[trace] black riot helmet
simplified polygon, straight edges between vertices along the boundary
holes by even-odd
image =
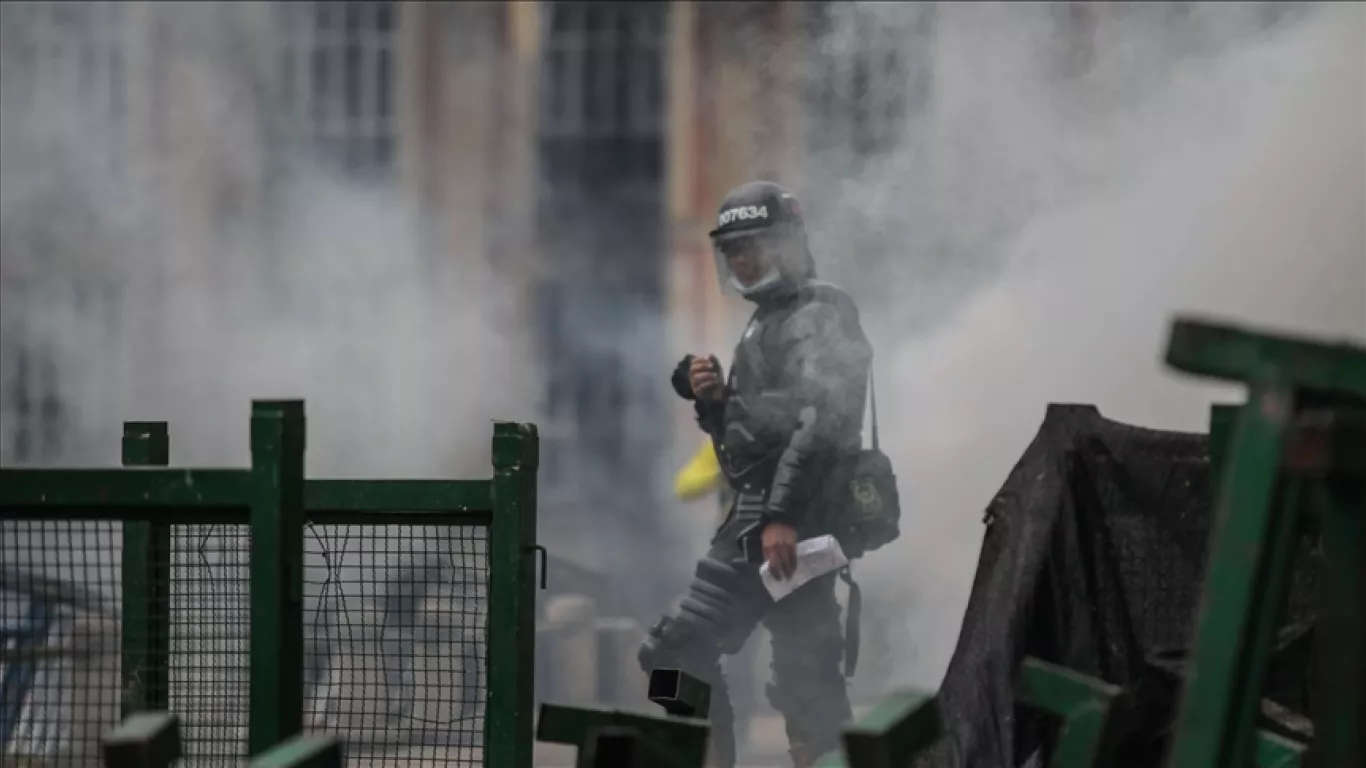
[[[753,298],[781,284],[815,278],[814,261],[810,253],[801,209],[794,195],[778,184],[766,181],[752,181],[735,188],[725,196],[719,208],[717,228],[709,233],[713,246],[718,275],[723,291],[732,291]]]

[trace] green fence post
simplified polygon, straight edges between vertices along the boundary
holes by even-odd
[[[841,737],[843,752],[827,755],[817,763],[818,768],[896,768],[911,765],[914,758],[940,738],[942,731],[942,722],[936,695],[914,690],[904,690],[891,693],[868,712],[845,727]]]
[[[1359,468],[1356,472],[1331,478],[1321,487],[1312,502],[1320,520],[1325,554],[1319,632],[1323,632],[1324,646],[1319,661],[1320,688],[1334,691],[1332,701],[1315,707],[1316,755],[1323,754],[1321,765],[1329,765],[1329,759],[1341,760],[1342,765],[1366,765],[1366,607],[1366,522],[1366,470]],[[1366,407],[1357,414],[1366,420]],[[1357,442],[1359,451],[1366,441]]]
[[[303,730],[303,553],[305,418],[302,401],[254,401],[251,420],[252,483],[250,566],[250,593],[251,607],[249,756],[256,756]]]
[[[341,768],[345,764],[343,744],[337,736],[316,734],[295,736],[273,747],[250,761],[249,768]]]
[[[164,712],[146,712],[131,715],[105,737],[102,746],[105,768],[168,768],[182,757],[178,720],[175,716]]]
[[[1264,731],[1260,731],[1257,736],[1255,751],[1255,768],[1299,768],[1302,758],[1306,751],[1306,746],[1292,740]]]
[[[122,605],[122,715],[126,717],[139,711],[160,711],[168,709],[170,550],[170,526],[163,523],[143,522],[125,522],[123,526],[121,599]],[[165,466],[169,464],[168,425],[164,422],[125,422],[122,441],[122,464],[129,467]]]
[[[1117,719],[1111,715],[1123,692],[1120,687],[1064,667],[1030,657],[1022,665],[1019,680],[1019,699],[1026,704],[1062,717],[1062,727],[1050,765],[1059,768],[1110,765],[1117,736]]]
[[[672,757],[672,763],[680,768],[701,768],[705,762],[711,725],[705,720],[671,716],[655,716],[612,710],[599,710],[542,703],[535,736],[538,741],[576,746],[579,750],[578,765],[584,768],[597,759],[596,746],[606,728],[609,742],[619,741],[611,735],[632,732],[645,752],[662,752]]]
[[[1285,487],[1279,479],[1282,446],[1293,405],[1293,394],[1285,386],[1265,381],[1250,387],[1249,404],[1240,421],[1215,501],[1211,548],[1192,660],[1199,684],[1190,683],[1182,705],[1179,740],[1174,756],[1179,766],[1212,768],[1248,764],[1252,757],[1252,732],[1266,666],[1265,654],[1283,598],[1293,551],[1296,523],[1293,504],[1297,489]]]
[[[1242,406],[1237,404],[1216,404],[1211,407],[1209,427],[1209,458],[1211,474],[1210,485],[1211,498],[1217,497],[1223,470],[1228,456],[1228,449],[1236,423],[1238,413]]]
[[[1171,367],[1198,375],[1248,383],[1249,397],[1238,416],[1229,451],[1219,475],[1206,580],[1192,655],[1192,672],[1184,690],[1168,765],[1178,768],[1225,768],[1252,764],[1259,746],[1255,728],[1261,689],[1277,615],[1282,606],[1304,501],[1325,487],[1325,474],[1353,461],[1351,429],[1345,425],[1332,430],[1313,423],[1315,418],[1343,418],[1366,411],[1366,349],[1263,334],[1181,318],[1173,324],[1166,359]],[[1335,712],[1361,707],[1360,687],[1363,643],[1359,601],[1346,609],[1358,618],[1342,621],[1331,608],[1322,616],[1318,630],[1326,639],[1355,640],[1355,648],[1342,651],[1347,680],[1323,688]],[[1334,552],[1335,541],[1362,541],[1361,506],[1344,506],[1323,517],[1327,583],[1361,581],[1361,554]],[[1335,716],[1316,728],[1325,763],[1351,765],[1361,761],[1360,728],[1361,710],[1355,722]],[[1332,735],[1341,727],[1347,738],[1338,743]],[[1344,589],[1360,598],[1360,587]]]
[[[534,424],[498,423],[495,427],[492,444],[493,480],[493,506],[488,545],[489,552],[488,687],[485,728],[486,765],[502,768],[531,768],[533,749],[535,606],[536,474],[538,463],[538,436]]]
[[[660,668],[651,671],[647,685],[647,698],[652,702],[662,707],[669,715],[707,720],[710,712],[710,686],[699,679],[679,669]]]
[[[607,726],[592,730],[578,752],[576,768],[695,768],[678,762],[675,756],[668,747],[632,728],[615,726]]]

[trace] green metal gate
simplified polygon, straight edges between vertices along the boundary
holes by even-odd
[[[45,621],[30,634],[29,652],[6,658],[1,739],[6,757],[94,758],[100,736],[129,713],[167,710],[179,716],[186,764],[238,764],[301,731],[337,731],[347,742],[347,753],[373,765],[417,759],[425,765],[530,766],[538,434],[532,425],[502,423],[494,426],[491,480],[304,480],[304,406],[299,402],[256,402],[251,419],[252,466],[248,469],[170,469],[165,423],[125,424],[123,469],[0,469],[1,592]]]

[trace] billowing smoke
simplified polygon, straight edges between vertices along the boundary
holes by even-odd
[[[929,37],[908,34],[902,55],[921,58],[932,70],[929,99],[890,151],[865,167],[846,164],[839,183],[811,190],[817,237],[838,260],[836,279],[858,291],[878,353],[883,441],[898,468],[906,500],[903,539],[868,559],[862,567],[895,631],[895,682],[935,686],[953,652],[983,530],[981,512],[1033,435],[1049,402],[1094,402],[1107,417],[1146,426],[1204,432],[1210,403],[1239,398],[1237,389],[1193,382],[1164,369],[1161,358],[1172,313],[1192,311],[1266,327],[1363,339],[1366,327],[1366,11],[1359,3],[1296,7],[1292,4],[1098,4],[1091,31],[1064,6],[940,3]],[[872,20],[879,27],[913,27],[921,8],[867,2],[836,9],[836,28]],[[879,261],[864,269],[841,243],[862,243]]]
[[[291,134],[285,77],[255,9],[227,4],[184,4],[152,7],[155,46],[116,49],[110,36],[129,34],[114,4],[6,4],[3,204],[6,343],[25,347],[6,356],[5,386],[40,391],[29,368],[48,365],[62,405],[53,416],[66,440],[43,455],[6,456],[7,462],[33,460],[117,463],[119,421],[136,418],[171,422],[173,464],[246,464],[247,419],[252,398],[304,398],[309,421],[309,475],[487,477],[492,418],[534,418],[535,378],[513,299],[483,259],[400,187],[397,161],[391,174],[343,174],[315,154],[318,145]],[[21,397],[5,397],[7,429],[19,426]]]
[[[834,64],[852,63],[871,30],[888,39],[905,66],[907,117],[867,160],[850,151],[856,140],[816,121],[817,151],[802,186],[822,271],[859,298],[876,349],[883,441],[898,468],[907,502],[903,539],[860,564],[877,615],[896,618],[896,682],[937,683],[956,639],[981,536],[981,511],[1033,434],[1048,401],[1094,402],[1109,416],[1142,425],[1201,430],[1209,402],[1237,392],[1190,384],[1164,371],[1159,361],[1169,314],[1190,309],[1295,330],[1366,336],[1365,11],[1360,4],[1098,4],[1093,30],[1068,4],[835,3],[819,50]],[[51,25],[42,3],[4,3],[0,30],[0,270],[3,358],[0,385],[13,393],[23,380],[55,386],[61,402],[37,402],[43,386],[0,398],[4,462],[116,463],[118,424],[125,419],[169,420],[174,464],[246,464],[249,399],[300,396],[308,401],[310,475],[484,476],[491,418],[532,419],[541,381],[523,318],[525,304],[445,222],[436,222],[392,183],[334,175],[311,154],[277,140],[279,77],[264,51],[257,4],[153,4],[163,59],[121,61],[130,72],[156,71],[164,87],[129,104],[109,99],[110,68],[55,68],[43,52],[72,46],[101,50],[112,24]],[[18,445],[21,418],[48,419],[65,439],[58,445]],[[158,129],[127,114],[157,115]]]
[[[431,213],[418,189],[430,182],[478,204],[479,179],[441,179],[410,165],[396,130],[418,131],[404,116],[404,88],[381,85],[403,63],[391,48],[386,66],[355,71],[380,55],[384,37],[377,33],[344,57],[334,39],[324,68],[313,69],[322,54],[300,44],[289,15],[312,4],[212,3],[6,3],[1,11],[0,262],[4,464],[117,465],[122,420],[168,420],[173,466],[247,466],[252,399],[305,399],[308,423],[306,470],[310,477],[488,478],[493,419],[535,420],[540,385],[517,287],[486,262],[482,243],[496,225],[469,211]],[[476,652],[477,611],[459,607],[479,590],[478,546],[472,530],[317,527],[306,534],[305,613],[309,650],[310,715],[337,728],[337,699],[393,700],[441,722],[473,707],[479,688],[455,677]],[[172,707],[188,716],[192,742],[205,737],[215,711],[245,706],[245,684],[212,683],[245,662],[247,647],[247,537],[229,525],[175,529],[170,613],[175,617],[172,680],[203,682],[173,685]],[[0,562],[85,585],[117,601],[119,542],[117,525],[7,522],[0,529]],[[412,626],[439,626],[425,653],[443,660],[443,671],[370,675],[354,669],[356,656],[416,658]],[[394,4],[329,4],[336,25],[343,10],[394,14]],[[330,77],[330,99],[296,85]],[[14,621],[21,610],[5,591],[3,610]],[[347,114],[348,100],[369,105],[366,115]],[[361,95],[336,86],[345,71]],[[422,601],[444,589],[436,611]],[[455,50],[458,41],[441,39],[437,50]],[[427,701],[414,685],[437,691]],[[458,32],[452,23],[431,35]]]

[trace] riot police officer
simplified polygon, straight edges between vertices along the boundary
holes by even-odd
[[[738,344],[727,378],[715,356],[688,356],[675,371],[672,384],[679,395],[694,402],[698,424],[712,439],[733,500],[677,611],[653,624],[639,655],[643,670],[678,666],[712,685],[713,757],[718,765],[729,768],[736,759],[733,713],[719,665],[721,657],[736,653],[761,620],[772,634],[772,681],[767,690],[770,703],[784,716],[792,759],[799,768],[838,748],[839,728],[852,714],[840,663],[844,652],[834,573],[812,581],[775,603],[757,575],[763,561],[781,578],[791,575],[799,540],[833,531],[847,493],[851,459],[858,454],[872,353],[852,298],[835,286],[817,281],[800,207],[791,192],[772,182],[752,181],[729,192],[719,209],[718,226],[710,234],[723,289],[737,292],[757,306]]]

